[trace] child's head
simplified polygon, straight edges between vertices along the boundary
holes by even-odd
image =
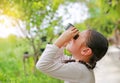
[[[68,51],[70,51],[75,59],[82,60],[86,62],[88,62],[92,65],[95,66],[96,62],[100,60],[105,54],[107,52],[108,46],[108,42],[106,38],[101,34],[100,33],[93,30],[87,30],[82,32],[81,33],[80,31],[79,36],[77,40],[72,39],[68,44],[67,47]]]

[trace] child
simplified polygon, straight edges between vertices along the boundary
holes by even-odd
[[[96,64],[96,62],[100,60],[105,54],[108,48],[108,42],[106,38],[101,34],[93,30],[86,30],[82,32],[80,32],[74,27],[72,27],[70,28],[64,32],[62,34],[52,45],[48,44],[46,47],[45,51],[44,51],[36,65],[37,69],[38,69],[47,74],[54,77],[65,81],[65,83],[95,83],[95,79],[94,75],[93,70]],[[69,60],[69,57],[64,55],[63,52],[65,45],[66,47],[66,49],[72,54],[72,58],[73,59]],[[80,36],[76,39],[74,39],[75,34]],[[67,47],[66,45],[67,43]]]

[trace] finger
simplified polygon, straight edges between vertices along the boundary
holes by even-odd
[[[75,35],[79,34],[79,32],[75,32]]]
[[[79,34],[79,30],[77,28],[76,31],[75,29],[73,33],[76,34],[74,35]]]
[[[73,31],[75,28],[76,27],[72,27],[72,26],[67,30]]]
[[[79,32],[79,30],[75,28],[73,31],[73,33]]]
[[[73,31],[77,29],[74,27],[71,28],[72,32]]]

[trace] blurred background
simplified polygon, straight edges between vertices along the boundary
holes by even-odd
[[[44,74],[37,70],[36,71],[35,65],[40,56],[44,49],[47,43],[52,43],[65,29],[68,23],[72,23],[73,24],[81,31],[82,31],[89,28],[92,29],[96,30],[102,33],[108,40],[110,44],[108,51],[106,55],[103,59],[99,61],[95,69],[94,68],[96,79],[96,83],[120,83],[120,0],[0,0],[0,83],[62,83],[64,82],[54,78],[53,78]]]

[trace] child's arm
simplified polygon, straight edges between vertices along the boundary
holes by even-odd
[[[79,33],[77,29],[73,27],[70,28],[63,33],[54,43],[53,45],[47,45],[45,50],[42,54],[39,60],[36,65],[37,68],[43,72],[48,74],[54,77],[64,80],[73,80],[71,79],[72,77],[75,82],[76,78],[80,78],[76,76],[75,75],[79,73],[78,72],[80,73],[81,70],[78,70],[77,68],[79,64],[77,62],[68,64],[57,62],[58,59],[61,54],[62,57],[63,53],[62,55],[63,52],[59,52],[61,51],[60,49],[67,43],[77,34]],[[74,65],[75,64],[77,65]],[[74,70],[76,71],[73,71]],[[73,74],[74,73],[74,76]]]
[[[82,67],[85,68],[86,68],[86,69],[83,70],[86,70],[87,69],[85,66],[81,64],[80,64],[77,62],[65,64],[66,63],[62,63],[55,61],[55,57],[58,57],[58,55],[57,55],[60,49],[61,48],[56,47],[58,46],[52,45],[47,45],[46,48],[40,58],[36,65],[37,69],[38,69],[43,72],[49,75],[62,80],[67,80],[76,81],[76,79],[79,79],[82,74],[83,76],[82,72],[82,68],[81,67]],[[77,74],[78,74],[79,72],[80,76],[76,75]],[[77,67],[79,67],[80,65],[80,68]]]

